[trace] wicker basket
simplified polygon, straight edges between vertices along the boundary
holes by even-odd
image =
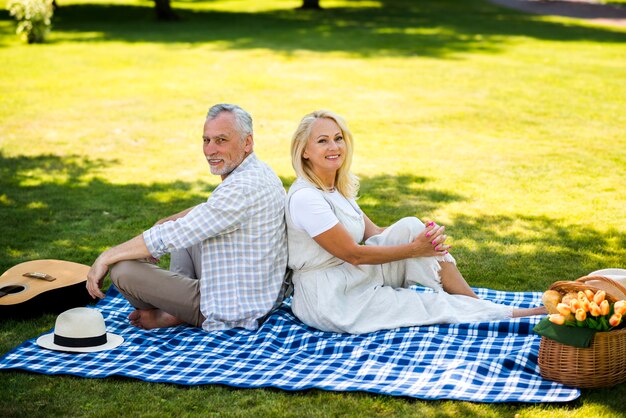
[[[563,344],[543,336],[540,345],[538,362],[541,376],[547,379],[559,382],[566,385],[582,388],[593,388],[613,386],[626,381],[626,328],[612,331],[596,333],[589,348],[579,348]],[[564,281],[556,282],[549,288],[564,293],[589,289],[595,292],[599,289],[607,291],[607,299],[612,303],[623,298],[626,293],[626,289],[618,283],[608,278],[601,276],[586,276],[574,281]]]
[[[596,333],[590,347],[586,348],[579,348],[562,344],[546,337],[541,338],[539,353],[539,366],[541,376],[546,379],[556,381],[569,386],[584,388],[595,388],[612,386],[626,381],[626,328],[613,331]]]

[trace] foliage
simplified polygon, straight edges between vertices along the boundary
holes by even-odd
[[[54,12],[53,7],[53,0],[12,0],[8,3],[7,8],[12,16],[17,20],[17,27],[16,32],[26,43],[43,43],[51,28],[51,21]]]

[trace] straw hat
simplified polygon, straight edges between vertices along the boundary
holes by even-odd
[[[98,310],[87,308],[73,308],[58,315],[55,325],[54,332],[42,336],[37,339],[37,344],[42,347],[53,350],[72,352],[94,352],[106,350],[114,348],[118,346],[124,341],[123,337],[111,333],[107,333],[103,316]]]
[[[626,286],[626,269],[614,268],[609,268],[607,269],[598,270],[588,274],[588,276],[603,276],[611,279],[616,281],[625,286]]]
[[[590,280],[586,283],[597,288],[604,290],[609,294],[613,296],[617,299],[621,299],[626,300],[626,270],[618,268],[609,268],[595,271],[589,274],[587,277],[599,276],[611,279],[615,284],[608,283],[597,280]]]

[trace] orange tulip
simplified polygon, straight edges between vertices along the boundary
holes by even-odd
[[[622,315],[617,313],[616,313],[612,315],[609,320],[609,324],[613,327],[614,327],[618,326],[621,322],[622,318]]]
[[[626,300],[620,300],[614,303],[614,313],[617,313],[621,315],[625,315],[626,313]]]
[[[587,289],[583,292],[585,292],[585,294],[590,301],[593,300],[595,295],[594,294],[590,289]]]
[[[559,303],[556,307],[557,311],[563,316],[567,316],[572,313],[569,305],[564,303]]]
[[[586,313],[587,312],[583,309],[581,308],[576,311],[575,317],[577,321],[585,321],[587,316]]]
[[[604,290],[600,290],[594,295],[593,300],[594,302],[599,305],[604,301],[606,296],[606,292]]]
[[[559,314],[550,314],[548,317],[550,322],[554,323],[558,325],[563,325],[565,322],[565,318],[563,315]]]
[[[601,310],[597,303],[595,301],[591,301],[589,304],[590,309],[589,312],[590,312],[592,316],[596,317],[601,315]]]
[[[579,291],[577,297],[580,302],[583,303],[586,301],[588,302],[588,299],[586,295],[583,291]]]
[[[610,303],[606,299],[601,302],[600,307],[601,311],[601,315],[608,315],[610,312]]]
[[[581,302],[577,299],[572,299],[570,302],[570,309],[572,313],[575,313],[578,309],[582,308],[582,306]]]
[[[591,308],[590,306],[590,302],[587,300],[583,302],[582,303],[582,307],[585,311],[586,312],[590,312]]]

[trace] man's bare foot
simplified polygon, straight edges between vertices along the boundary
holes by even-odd
[[[538,315],[544,315],[548,313],[546,308],[542,306],[543,307],[528,308],[524,308],[514,309],[513,312],[513,318],[529,316]]]
[[[139,328],[146,329],[163,328],[175,326],[185,322],[166,312],[159,309],[137,309],[128,316],[131,324]]]

